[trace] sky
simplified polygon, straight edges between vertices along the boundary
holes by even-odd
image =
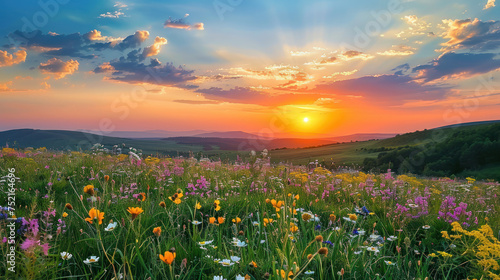
[[[169,130],[243,131],[272,137],[291,136],[301,137],[336,136],[358,133],[403,133],[457,123],[500,119],[500,9],[493,0],[468,1],[422,0],[359,0],[355,4],[351,1],[254,0],[112,1],[41,0],[31,2],[3,1],[0,16],[0,131],[21,128],[112,131]]]

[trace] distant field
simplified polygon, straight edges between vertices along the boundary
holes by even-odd
[[[346,143],[335,144],[319,147],[299,149],[290,149],[274,150],[270,152],[271,160],[273,162],[290,162],[296,164],[306,164],[317,159],[320,161],[332,161],[336,164],[361,164],[366,157],[372,157],[376,158],[379,152],[369,152],[361,150],[362,148],[367,149],[371,149],[377,147],[377,143],[381,140],[372,140],[374,141],[369,141]]]

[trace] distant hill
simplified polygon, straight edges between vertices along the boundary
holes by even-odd
[[[83,132],[112,137],[126,138],[139,139],[148,139],[161,138],[174,137],[189,136],[193,136],[199,134],[207,133],[211,133],[211,131],[201,130],[179,131],[154,130],[147,130],[145,131],[114,131],[110,132],[92,131],[81,131]]]
[[[106,148],[110,149],[115,145],[120,145],[124,144],[127,147],[133,147],[138,149],[142,149],[145,154],[154,154],[158,153],[165,154],[176,154],[177,152],[202,151],[202,147],[195,145],[184,145],[178,144],[174,141],[158,140],[145,140],[121,138],[104,136],[76,131],[54,130],[19,129],[0,132],[0,145],[3,146],[7,144],[11,147],[19,148],[34,147],[34,148],[43,147],[56,150],[89,150],[94,144],[98,143],[103,144]]]
[[[264,149],[272,150],[270,149],[291,148],[299,148],[317,146],[332,144],[332,143],[336,143],[330,140],[320,139],[281,138],[279,139],[251,138],[252,139],[235,138],[200,137],[199,137],[170,137],[163,140],[170,141],[174,141],[179,144],[184,145],[202,145],[205,151],[214,150],[245,151],[255,150],[256,151],[261,151]]]
[[[333,137],[328,139],[335,142],[341,142],[362,141],[375,140],[391,138],[397,135],[398,134],[394,134],[374,133],[358,133],[360,134],[355,134],[343,136]]]
[[[263,138],[257,135],[248,133],[241,131],[228,131],[226,132],[209,132],[193,135],[192,134],[193,137],[214,138],[225,138],[244,139],[252,139]],[[188,135],[183,135],[186,136]]]

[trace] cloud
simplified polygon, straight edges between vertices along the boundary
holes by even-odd
[[[199,89],[195,91],[201,94],[207,99],[223,102],[246,104],[252,104],[264,106],[278,106],[292,104],[312,104],[320,98],[324,98],[329,97],[324,95],[312,93],[300,94],[287,93],[283,94],[273,94],[246,87],[237,87],[226,89],[227,90],[217,87],[213,87],[205,89]]]
[[[170,86],[189,89],[196,88],[199,86],[188,84],[186,82],[191,82],[197,79],[197,77],[193,75],[194,70],[187,70],[180,66],[176,68],[171,62],[164,65],[157,59],[151,59],[149,64],[145,64],[141,61],[145,58],[139,52],[139,50],[130,51],[127,57],[122,57],[101,65],[94,69],[94,73],[107,73],[108,75],[106,79],[116,81],[134,84],[140,84],[145,83],[166,86]]]
[[[124,16],[125,14],[123,12],[119,11],[115,11],[113,12],[107,12],[104,14],[100,14],[98,18],[119,18],[120,16]]]
[[[350,96],[361,96],[365,99],[373,103],[400,104],[406,100],[431,100],[443,97],[448,92],[448,88],[431,85],[425,85],[417,83],[412,77],[399,75],[379,75],[375,76],[366,76],[358,78],[329,82],[316,85],[316,87],[310,90],[312,92],[326,94],[330,96],[334,95],[338,100]]]
[[[407,63],[400,65],[392,69],[391,70],[391,71],[395,71],[394,75],[403,75],[408,71],[409,71],[411,67],[409,67],[411,66]]]
[[[12,85],[12,81],[11,81],[4,83],[0,83],[0,91],[2,92],[11,91],[13,90],[9,87]]]
[[[443,20],[443,22],[448,29],[442,37],[449,40],[441,45],[445,46],[439,50],[443,52],[462,49],[468,49],[476,51],[490,51],[500,47],[500,21],[490,21],[484,22],[477,19],[471,20],[472,19],[459,20]]]
[[[494,7],[495,7],[495,0],[488,0],[486,4],[483,9],[484,10]]]
[[[222,103],[220,101],[210,100],[173,100],[173,102],[179,103],[190,104],[197,105],[214,104],[218,104]]]
[[[27,54],[25,50],[20,50],[12,54],[11,54],[6,51],[4,51],[0,50],[0,67],[5,67],[10,66],[24,62],[27,56]]]
[[[496,70],[500,68],[500,59],[493,59],[498,55],[491,53],[458,53],[451,52],[443,54],[436,59],[425,65],[420,65],[412,69],[417,73],[417,79],[420,79],[425,82],[433,81],[438,79],[442,80],[464,78],[468,78],[475,75],[486,73]]]
[[[406,56],[414,54],[413,50],[415,50],[415,48],[405,45],[393,45],[391,49],[383,52],[378,52],[377,54],[385,56]]]
[[[164,28],[182,29],[189,30],[193,29],[198,30],[204,30],[204,23],[196,23],[192,25],[186,22],[185,18],[189,16],[189,14],[186,14],[184,18],[178,19],[172,19],[170,16],[169,18],[164,24]]]
[[[167,44],[167,39],[160,37],[157,36],[155,39],[154,43],[151,46],[144,48],[142,55],[142,56],[146,58],[146,57],[158,55],[160,52],[161,46]]]
[[[38,69],[40,69],[42,73],[52,75],[57,79],[60,79],[72,74],[78,70],[79,65],[78,61],[74,60],[69,60],[65,62],[57,58],[53,58],[44,63],[40,63]]]
[[[349,71],[335,72],[330,75],[324,76],[322,77],[325,79],[330,79],[339,76],[348,76],[353,74],[357,72],[358,71],[356,68],[355,70]]]
[[[303,64],[305,65],[309,65],[315,67],[326,65],[332,65],[340,63],[343,61],[348,61],[356,59],[365,60],[366,60],[374,58],[374,56],[369,54],[364,53],[359,51],[352,50],[348,50],[336,56],[330,56],[325,54],[323,55],[321,60],[315,60],[311,62],[307,62]]]
[[[125,8],[129,6],[121,2],[115,2],[114,7],[121,8]]]
[[[21,46],[50,56],[66,56],[84,58],[96,58],[92,51],[101,51],[107,49],[113,49],[122,51],[129,48],[136,48],[149,37],[149,31],[138,31],[124,39],[103,36],[99,30],[93,30],[82,35],[80,33],[64,34],[44,34],[39,30],[34,31],[29,33],[25,33],[18,30],[8,35]]]
[[[43,89],[47,90],[51,88],[51,85],[44,81],[44,83],[43,81],[40,85],[44,88]]]
[[[406,39],[409,37],[427,35],[425,34],[432,33],[427,31],[431,26],[431,24],[420,18],[415,15],[408,15],[401,18],[407,25],[410,25],[406,29],[401,31],[396,34],[396,37]]]

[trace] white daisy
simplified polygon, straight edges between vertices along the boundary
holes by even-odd
[[[201,224],[201,222],[196,220],[195,220],[191,222],[193,223],[191,224],[197,225]]]
[[[241,258],[237,256],[232,256],[230,257],[231,261],[236,262],[238,262]]]
[[[117,222],[112,222],[114,223],[109,223],[105,229],[105,231],[112,231],[116,228],[118,224]]]
[[[384,261],[387,265],[391,265],[391,266],[396,264],[396,263],[389,261]]]
[[[61,258],[64,260],[68,260],[72,258],[72,254],[65,252],[61,252],[60,255],[61,253]]]
[[[92,256],[83,261],[86,264],[90,264],[98,262],[99,258],[100,257]]]
[[[210,240],[208,241],[201,241],[197,243],[201,246],[203,246],[208,245],[212,243],[213,241],[214,240]]]

